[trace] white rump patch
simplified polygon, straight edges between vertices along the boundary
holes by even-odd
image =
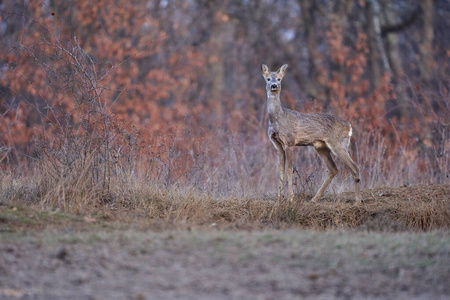
[[[352,134],[352,126],[350,125],[349,135],[347,147],[349,147]]]

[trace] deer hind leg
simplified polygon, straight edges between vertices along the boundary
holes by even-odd
[[[349,154],[347,150],[342,148],[336,151],[336,155],[338,156],[339,160],[347,166],[351,172],[353,176],[355,184],[355,198],[357,203],[361,203],[360,186],[360,177],[359,168],[355,162],[352,159]]]
[[[315,202],[320,199],[328,185],[329,185],[338,172],[338,170],[331,156],[331,151],[328,147],[327,148],[323,142],[315,142],[314,146],[316,150],[322,159],[325,163],[329,171],[328,177],[327,178],[323,183],[311,201]]]

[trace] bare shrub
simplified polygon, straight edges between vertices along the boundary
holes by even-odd
[[[40,171],[38,175],[41,200],[41,204],[64,209],[79,209],[98,200],[108,202],[112,200],[110,190],[112,177],[135,171],[137,163],[138,131],[134,128],[130,129],[131,133],[125,129],[126,125],[116,119],[109,106],[109,99],[104,97],[104,92],[109,89],[101,83],[116,66],[99,70],[93,59],[78,43],[76,38],[71,42],[64,43],[58,40],[51,42],[44,41],[29,47],[17,47],[23,57],[31,57],[41,76],[45,76],[48,94],[39,94],[34,103],[29,102],[37,111],[44,126],[36,129],[34,141],[35,166]],[[30,82],[31,90],[34,83]]]

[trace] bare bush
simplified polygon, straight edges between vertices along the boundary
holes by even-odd
[[[109,100],[103,96],[104,91],[110,89],[101,82],[114,70],[115,65],[99,70],[97,65],[89,54],[81,48],[75,37],[72,42],[64,44],[57,40],[53,43],[44,41],[31,47],[18,47],[17,51],[22,52],[21,56],[32,58],[36,67],[46,79],[48,94],[39,94],[34,103],[28,102],[34,108],[45,126],[36,129],[34,141],[34,151],[36,168],[40,171],[38,175],[40,182],[39,186],[43,204],[67,209],[73,205],[80,208],[95,200],[109,201],[112,178],[126,173],[135,172],[139,133],[133,126],[128,132],[123,122],[119,122],[111,111]],[[32,81],[29,88],[34,88]]]

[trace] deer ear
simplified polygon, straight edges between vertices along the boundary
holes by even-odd
[[[264,78],[266,78],[270,73],[270,71],[268,67],[266,66],[268,65],[262,64],[262,73]]]
[[[284,76],[286,74],[286,70],[288,66],[288,64],[284,64],[284,65],[280,67],[280,69],[276,72],[278,73],[282,76]]]

